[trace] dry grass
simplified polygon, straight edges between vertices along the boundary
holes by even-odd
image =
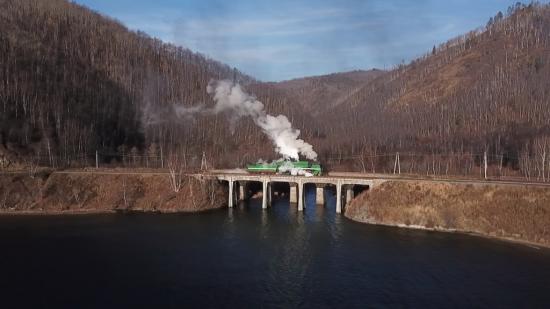
[[[448,229],[478,233],[484,235],[521,240],[550,246],[550,189],[536,187],[516,186],[449,184],[426,182],[387,182],[376,188],[357,197],[347,209],[346,216],[357,221],[397,225],[411,225],[439,229]]]
[[[26,175],[0,175],[0,212],[31,211],[48,213],[69,212],[88,212],[122,210],[172,212],[186,212],[206,210],[220,207],[225,202],[225,194],[222,188],[216,181],[200,181],[193,178],[185,178],[181,189],[177,194],[171,189],[167,175],[157,175],[75,174],[53,174],[48,176],[32,178]]]

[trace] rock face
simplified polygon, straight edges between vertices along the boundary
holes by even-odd
[[[450,230],[476,233],[484,235],[530,242],[550,247],[550,188],[523,186],[497,185],[475,185],[411,181],[409,182],[387,182],[360,195],[350,204],[345,215],[349,218],[357,221],[369,223],[417,227],[441,230]]]
[[[0,212],[19,213],[29,212],[44,213],[66,213],[124,211],[179,212],[193,212],[219,208],[224,205],[226,195],[222,187],[218,182],[206,180],[202,181],[191,177],[183,177],[180,192],[173,192],[168,175],[134,174],[65,174],[42,171],[32,177],[28,174],[8,174],[0,175]]]

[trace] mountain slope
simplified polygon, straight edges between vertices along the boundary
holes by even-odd
[[[95,152],[118,154],[132,152],[133,162],[138,154],[157,155],[177,150],[183,152],[193,161],[199,161],[204,151],[213,159],[219,154],[223,161],[239,156],[231,153],[246,140],[252,145],[262,145],[261,149],[266,153],[272,153],[271,145],[249,121],[240,126],[248,135],[239,134],[242,138],[233,137],[223,116],[201,117],[194,119],[164,119],[155,123],[150,120],[160,111],[171,109],[173,105],[212,104],[212,98],[206,93],[210,80],[231,79],[246,85],[255,83],[254,79],[229,67],[183,48],[163,43],[140,32],[132,32],[119,23],[79,5],[63,0],[0,0],[0,129],[0,155],[38,160],[47,165],[65,165],[82,162],[95,157]],[[288,98],[268,95],[267,109],[274,112],[289,112],[289,106],[299,120],[302,114],[298,105],[285,103]],[[103,156],[103,160],[124,161],[118,156]]]
[[[500,14],[491,19],[486,28],[471,32],[441,45],[431,53],[406,65],[402,65],[365,85],[342,104],[325,113],[320,117],[324,123],[334,123],[334,135],[330,135],[327,144],[332,145],[330,149],[344,149],[347,156],[358,155],[376,148],[389,152],[410,152],[466,155],[489,152],[491,163],[500,164],[502,160],[511,167],[519,167],[521,151],[534,155],[535,150],[533,145],[550,134],[550,5],[531,4],[527,6],[519,5],[509,9],[507,16]],[[428,156],[419,159],[425,164],[432,159]]]
[[[216,167],[235,167],[251,161],[275,158],[271,141],[249,120],[240,121],[233,129],[223,113],[180,119],[173,116],[173,105],[214,104],[206,89],[211,79],[231,79],[239,82],[265,104],[268,113],[287,115],[306,141],[311,142],[320,156],[320,161],[329,167],[378,171],[393,171],[397,152],[401,153],[400,162],[405,172],[477,174],[483,159],[480,154],[487,153],[489,164],[498,168],[498,173],[521,170],[525,175],[541,175],[550,171],[546,154],[550,152],[550,5],[517,5],[510,8],[505,16],[499,12],[485,27],[451,40],[407,65],[401,65],[390,71],[358,71],[305,78],[277,83],[261,83],[227,66],[192,52],[128,30],[119,23],[83,7],[63,0],[0,0],[0,164],[8,157],[40,160],[42,164],[57,166],[88,164],[97,151],[104,154],[102,161],[149,166],[149,159],[175,152],[183,155],[189,168],[199,166],[203,152]],[[155,158],[154,167],[161,164]]]
[[[383,74],[383,71],[374,69],[367,71],[355,71],[300,78],[276,83],[269,83],[273,86],[286,92],[302,105],[305,111],[315,116],[317,116],[328,109],[339,105],[345,101],[363,86],[372,80]]]

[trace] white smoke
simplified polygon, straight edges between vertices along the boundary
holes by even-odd
[[[177,117],[182,118],[184,118],[190,120],[194,119],[194,115],[201,112],[205,109],[204,105],[198,105],[190,107],[179,106],[175,106],[175,110]]]
[[[285,161],[284,163],[279,166],[278,171],[280,173],[288,173],[292,175],[293,176],[300,176],[311,177],[315,176],[312,173],[302,169],[294,167],[295,166],[291,163],[293,162]]]
[[[264,160],[260,158],[257,162],[257,164],[260,164],[264,166],[269,164],[271,163],[266,160]],[[276,162],[275,160],[274,162]]]
[[[222,81],[212,82],[208,85],[207,92],[213,96],[215,103],[213,108],[206,108],[201,105],[188,108],[179,106],[175,107],[176,113],[179,117],[190,117],[197,113],[228,113],[230,120],[230,125],[233,127],[240,118],[247,117],[251,117],[256,125],[269,137],[275,146],[275,151],[283,156],[284,159],[289,159],[298,160],[300,154],[308,159],[313,160],[317,160],[317,154],[313,149],[312,145],[299,138],[300,131],[292,128],[292,125],[286,116],[282,115],[274,116],[267,114],[263,103],[257,100],[255,97],[244,92],[239,84],[235,84],[230,81],[224,80]]]

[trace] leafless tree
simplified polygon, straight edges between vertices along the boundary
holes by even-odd
[[[173,191],[177,193],[179,192],[182,186],[184,174],[184,164],[181,159],[177,154],[171,153],[168,157],[167,163],[168,163],[169,174],[170,184]]]
[[[537,164],[538,178],[544,182],[548,180],[546,175],[547,171],[546,170],[548,163],[548,154],[550,151],[550,136],[542,136],[535,139],[533,143],[534,147],[535,154],[537,158],[538,163]]]
[[[157,156],[160,151],[160,165],[164,166],[164,154],[177,151],[184,154],[189,168],[199,168],[204,152],[210,166],[234,167],[259,158],[276,159],[271,143],[251,120],[240,121],[232,131],[225,115],[202,115],[192,120],[180,119],[174,115],[174,105],[213,104],[206,89],[210,79],[234,79],[263,102],[270,113],[286,115],[301,132],[301,137],[314,145],[321,162],[334,167],[392,173],[395,153],[400,152],[399,162],[408,173],[480,176],[486,161],[488,175],[522,175],[547,181],[550,173],[548,151],[537,147],[535,140],[549,133],[550,109],[550,4],[513,5],[505,14],[498,13],[483,27],[452,39],[434,48],[427,46],[426,54],[406,64],[401,63],[387,70],[359,71],[307,78],[278,83],[260,83],[228,66],[181,47],[164,43],[141,32],[133,32],[114,20],[99,15],[73,2],[62,0],[5,0],[0,2],[0,132],[0,144],[20,157],[39,156],[39,165],[60,166],[78,162],[85,164],[98,150],[104,163],[158,166]]]
[[[36,175],[39,168],[38,162],[36,158],[35,158],[32,157],[27,160],[26,165],[27,171],[30,178],[34,179]]]

